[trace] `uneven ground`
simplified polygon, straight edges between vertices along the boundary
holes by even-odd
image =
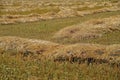
[[[118,0],[78,0],[32,0],[16,1],[18,0],[1,0],[0,3],[0,80],[89,80],[120,80],[120,1]]]

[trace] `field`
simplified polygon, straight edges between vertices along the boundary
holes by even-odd
[[[28,58],[27,57],[25,61],[19,56],[15,56],[11,57],[7,55],[9,54],[5,54],[0,56],[0,64],[1,62],[0,69],[0,79],[3,80],[21,80],[89,80],[87,79],[92,80],[119,80],[120,78],[119,73],[120,75],[120,70],[117,68],[110,67],[109,65],[104,64],[96,65],[92,65],[88,66],[85,64],[80,65],[76,63],[70,64],[72,63],[67,62],[59,63],[55,63],[51,61],[44,61],[36,60]],[[8,61],[9,59],[9,63]]]
[[[63,0],[26,0],[22,1],[12,0],[1,0],[0,3],[0,80],[120,80],[120,1],[118,0],[78,0],[65,0],[63,3]]]

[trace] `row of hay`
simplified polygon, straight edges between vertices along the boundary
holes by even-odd
[[[1,53],[8,52],[6,51],[20,53],[24,53],[29,55],[31,53],[41,54],[44,53],[44,54],[48,53],[53,50],[55,49],[53,48],[55,48],[59,45],[57,43],[53,43],[48,41],[38,40],[31,39],[27,39],[16,37],[12,37],[6,36],[8,37],[1,37],[0,40],[0,49]]]
[[[54,57],[54,61],[61,61],[59,62],[64,61],[68,61],[74,63],[72,62],[85,63],[86,61],[90,63],[87,64],[92,63],[101,63],[99,64],[104,63],[113,63],[111,64],[115,63],[119,63],[120,65],[120,45],[118,44],[111,45],[107,45],[91,44],[76,44],[72,45],[69,45],[61,48],[56,51],[53,56]]]
[[[91,14],[101,13],[106,12],[118,11],[120,10],[119,6],[113,5],[111,6],[107,6],[109,7],[103,6],[102,8],[94,9],[96,6],[93,6],[93,10],[92,8],[88,6],[89,7],[84,6],[80,7],[82,6],[78,7],[80,6],[75,7],[77,6],[73,7],[75,6],[71,7],[65,7],[67,6],[60,7],[62,6],[57,7],[57,10],[55,7],[55,11],[56,9],[57,11],[58,12],[54,11],[54,7],[51,8],[51,9],[53,8],[53,12],[52,10],[43,14],[41,14],[34,12],[34,8],[32,12],[31,10],[31,13],[26,15],[18,14],[15,15],[15,14],[12,15],[11,13],[10,15],[8,10],[8,12],[4,12],[9,14],[4,15],[1,15],[0,18],[0,24],[13,24],[21,22],[30,22],[42,20],[51,19],[59,18],[72,17],[79,16],[83,16]],[[81,10],[83,9],[85,8],[85,10]],[[79,8],[80,10],[80,11],[78,10]],[[1,12],[3,13],[2,10]],[[19,13],[18,11],[17,13]],[[39,10],[38,11],[39,13]]]
[[[104,34],[109,33],[107,32],[120,31],[120,17],[119,15],[117,16],[113,16],[108,18],[98,19],[94,19],[84,22],[80,24],[75,25],[67,27],[63,29],[62,29],[56,33],[53,37],[54,39],[59,40],[63,40],[67,39],[74,40],[82,40],[96,38],[100,37]]]
[[[120,61],[120,46],[119,44],[109,45],[92,44],[85,44],[85,43],[69,45],[61,45],[59,44],[46,41],[39,40],[27,39],[15,37],[0,37],[0,53],[3,54],[7,52],[22,54],[25,58],[26,57],[32,54],[33,55],[42,56],[42,58],[53,59],[56,61],[72,61],[73,59],[73,63],[75,61],[79,61],[79,62],[85,59],[90,59],[88,58],[92,59],[91,58],[100,61],[98,60],[103,60],[111,62],[115,62],[119,63]]]

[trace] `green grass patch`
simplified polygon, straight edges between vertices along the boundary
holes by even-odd
[[[81,11],[90,10],[95,10],[105,8],[105,6],[96,6],[92,8],[86,6],[86,7],[81,8],[77,8],[77,11]]]
[[[105,34],[100,38],[95,39],[87,40],[85,42],[95,43],[104,44],[120,44],[120,31],[115,31],[113,32],[112,32]],[[84,42],[85,41],[83,41],[83,42]]]
[[[31,38],[38,39],[46,40],[55,41],[53,40],[52,39],[53,35],[58,31],[63,28],[66,27],[70,26],[74,24],[80,23],[91,19],[102,18],[103,18],[115,15],[119,15],[120,13],[120,11],[116,11],[118,12],[109,12],[99,13],[92,15],[87,15],[83,17],[79,17],[67,18],[56,19],[50,20],[41,21],[37,22],[27,23],[21,23],[6,25],[0,25],[0,36],[15,36],[27,38]],[[110,41],[109,38],[106,40]],[[116,36],[114,37],[119,37],[117,36]],[[61,40],[60,44],[62,42]],[[118,38],[117,41],[119,40]]]
[[[115,32],[106,33],[108,34],[103,34],[103,36],[99,38],[93,39],[89,39],[79,40],[75,39],[77,40],[73,39],[75,40],[71,39],[67,39],[60,41],[62,40],[59,41],[58,39],[56,42],[64,44],[68,44],[81,43],[87,43],[100,44],[110,45],[111,44],[120,44],[120,34],[119,36],[120,32],[120,31],[113,31]]]

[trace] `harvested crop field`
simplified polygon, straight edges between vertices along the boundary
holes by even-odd
[[[23,0],[1,0],[0,3],[0,80],[120,80],[120,0]]]
[[[47,57],[49,56],[51,58],[58,57],[63,56],[67,58],[77,56],[75,57],[80,57],[85,56],[82,58],[93,57],[91,58],[105,59],[103,58],[107,59],[114,58],[113,60],[115,61],[118,60],[119,62],[120,56],[119,58],[120,54],[119,56],[120,49],[119,51],[120,47],[120,45],[119,44],[109,45],[92,44],[87,44],[83,43],[79,44],[63,45],[57,44],[58,43],[54,43],[47,41],[37,40],[31,39],[27,39],[16,37],[1,37],[0,40],[0,45],[1,53],[5,53],[7,51],[14,51],[14,52],[23,54],[24,57],[25,53],[28,57],[30,53],[31,54],[35,55],[33,54],[41,55],[45,57],[47,56]]]
[[[116,31],[119,31],[120,33],[120,16],[116,16],[107,18],[99,19],[95,19],[79,24],[68,27],[61,30],[55,34],[54,38],[60,40],[70,39],[73,40],[79,40],[92,39],[102,37],[104,34]]]
[[[110,1],[103,2],[91,1],[87,1],[85,2],[81,0],[82,1],[77,0],[73,1],[69,0],[64,1],[66,2],[58,1],[50,1],[36,0],[34,3],[32,0],[30,1],[27,0],[23,1],[13,1],[15,0],[6,1],[2,0],[0,4],[0,24],[12,24],[21,22],[25,23],[26,22],[32,22],[37,21],[50,19],[63,18],[69,17],[84,16],[91,14],[93,14],[107,12],[119,11],[120,9],[120,5],[119,1],[114,2]]]

